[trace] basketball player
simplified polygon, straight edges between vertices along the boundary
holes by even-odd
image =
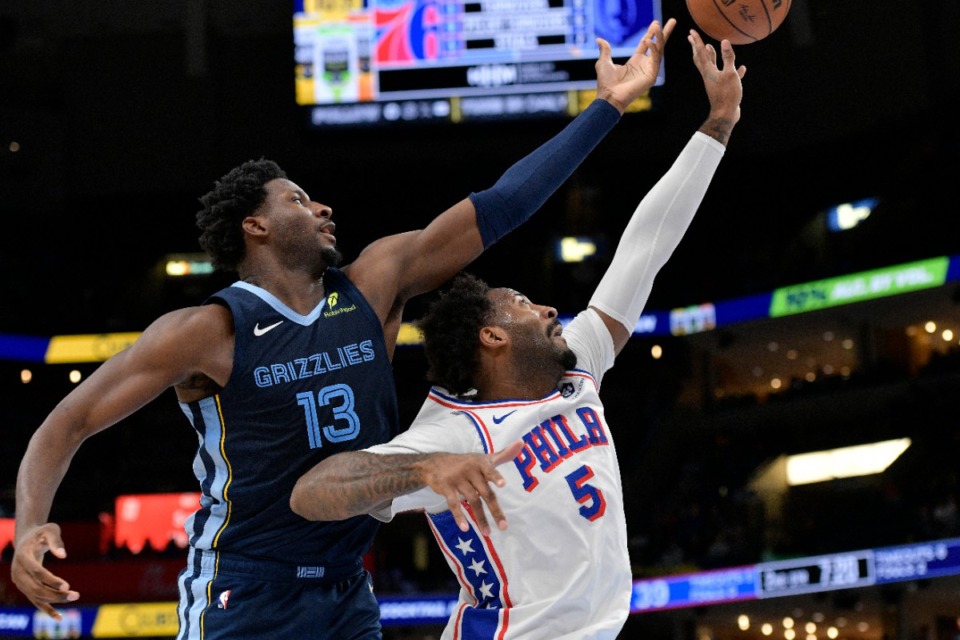
[[[194,468],[202,493],[199,510],[185,523],[190,542],[188,565],[179,577],[179,638],[380,638],[379,608],[361,560],[379,525],[366,516],[335,523],[310,523],[289,510],[290,493],[297,479],[325,456],[387,442],[399,430],[391,362],[405,301],[443,283],[536,210],[556,190],[619,119],[626,107],[654,84],[665,44],[676,22],[670,19],[663,27],[654,21],[632,57],[623,65],[613,63],[609,44],[599,40],[598,99],[557,136],[509,169],[493,187],[458,202],[423,229],[380,239],[361,252],[356,261],[340,270],[331,208],[310,199],[272,160],[249,161],[231,171],[204,198],[196,220],[202,231],[200,241],[218,267],[238,271],[239,282],[215,294],[203,305],[170,312],[150,325],[132,347],[107,361],[53,410],[31,439],[19,469],[16,497],[16,550],[12,565],[13,581],[40,610],[59,618],[53,605],[77,600],[80,594],[42,565],[44,555],[67,556],[58,525],[47,521],[56,491],[82,441],[125,418],[171,386],[200,439]]]
[[[644,198],[628,223],[613,259],[586,309],[562,329],[554,308],[533,303],[522,294],[506,287],[493,289],[472,276],[460,275],[421,320],[431,380],[436,383],[411,428],[385,444],[328,458],[303,477],[293,490],[291,507],[313,520],[335,520],[366,512],[386,520],[402,510],[425,509],[433,533],[462,588],[442,638],[580,640],[587,638],[616,638],[629,613],[632,578],[628,554],[621,481],[613,440],[598,393],[601,379],[631,335],[659,270],[678,244],[701,202],[739,116],[744,67],[736,68],[731,43],[722,41],[722,70],[716,67],[716,51],[692,31],[688,37],[709,97],[710,115],[666,174]],[[483,527],[476,507],[451,504],[443,486],[431,491],[435,470],[465,455],[489,461],[481,475],[459,489],[468,499],[489,492],[489,482],[498,485],[497,506],[509,519],[509,529],[495,512],[498,528]]]

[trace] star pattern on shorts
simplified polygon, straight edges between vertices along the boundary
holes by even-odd
[[[484,599],[492,599],[493,597],[492,589],[494,585],[493,584],[489,584],[485,581],[480,584],[479,592]]]
[[[458,550],[464,555],[475,553],[472,547],[472,540],[464,540],[458,537],[459,544],[455,545]]]
[[[474,571],[476,577],[483,573],[488,573],[484,567],[486,561],[479,561],[475,558],[474,561],[470,564],[469,568]]]

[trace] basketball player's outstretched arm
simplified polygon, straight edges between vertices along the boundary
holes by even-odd
[[[461,530],[468,530],[467,520],[461,509],[462,500],[467,500],[484,534],[489,534],[490,529],[483,506],[485,502],[494,521],[500,529],[506,529],[507,523],[491,485],[502,487],[505,481],[495,467],[519,455],[523,443],[519,441],[504,449],[491,454],[424,453],[418,454],[379,454],[362,451],[341,453],[324,459],[299,479],[291,495],[290,504],[292,510],[307,519],[324,521],[339,520],[376,511],[396,498],[427,487],[444,497]]]
[[[688,143],[672,166],[643,199],[629,221],[611,263],[590,301],[590,307],[597,311],[612,336],[616,353],[620,352],[630,336],[648,298],[656,275],[676,248],[697,211],[723,154],[733,128],[739,119],[744,67],[736,68],[733,49],[728,41],[722,41],[722,68],[717,67],[716,52],[710,44],[705,46],[696,31],[691,31],[688,40],[692,46],[694,63],[702,75],[710,104],[709,117]]]
[[[600,56],[595,66],[598,80],[598,99],[555,137],[512,166],[491,188],[470,195],[437,217],[424,229],[387,237],[371,243],[345,271],[375,309],[385,326],[399,323],[399,312],[407,299],[436,288],[467,265],[501,237],[530,217],[563,183],[616,123],[627,106],[653,86],[660,68],[664,46],[676,23],[671,18],[662,28],[658,22],[652,23],[631,58],[621,65],[613,63],[609,43],[599,38]],[[395,339],[395,331],[387,331],[388,342]]]
[[[15,552],[11,565],[11,575],[14,583],[37,608],[57,619],[61,617],[53,606],[77,600],[80,596],[66,581],[43,567],[43,559],[47,552],[61,559],[67,556],[59,525],[48,521],[54,497],[77,450],[87,438],[111,426],[157,397],[166,389],[200,375],[225,383],[232,357],[232,322],[227,311],[217,304],[170,312],[147,328],[130,348],[112,357],[62,400],[50,413],[31,438],[17,475]]]

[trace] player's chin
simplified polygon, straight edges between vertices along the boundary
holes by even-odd
[[[564,342],[563,347],[558,350],[557,360],[564,370],[570,370],[576,368],[577,362],[577,356],[572,350],[567,347],[565,341]]]
[[[321,249],[321,255],[327,265],[327,266],[336,267],[340,265],[343,259],[343,255],[337,250],[335,246],[327,246],[322,248]]]

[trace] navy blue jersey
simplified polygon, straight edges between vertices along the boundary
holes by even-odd
[[[239,281],[215,294],[207,301],[226,305],[233,314],[235,330],[234,366],[225,388],[215,396],[180,405],[199,435],[200,444],[193,468],[202,488],[201,508],[185,525],[193,547],[295,565],[304,573],[339,573],[351,566],[355,569],[378,529],[375,519],[363,515],[340,522],[311,522],[293,513],[288,502],[297,478],[323,459],[341,451],[362,449],[388,440],[399,431],[394,380],[380,322],[357,288],[338,270],[330,268],[323,279],[328,297],[306,316],[293,311],[264,289]]]

